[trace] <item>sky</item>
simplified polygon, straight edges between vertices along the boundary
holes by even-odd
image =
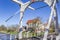
[[[13,15],[19,10],[20,10],[20,8],[19,4],[16,3],[11,0],[0,0],[0,25],[4,25],[8,26],[11,25],[19,24],[20,17],[20,13],[19,13],[12,18],[7,22],[4,21],[9,18],[9,17]],[[49,18],[51,10],[49,6],[35,10],[32,10],[28,8],[25,10],[23,20],[23,25],[26,25],[27,20],[31,20],[37,17],[40,17],[43,23],[47,21]],[[31,3],[33,4],[29,5],[30,6],[36,9],[36,8],[41,7],[47,5],[46,3],[42,2],[34,2],[36,3]],[[58,21],[60,24],[60,0],[58,4],[56,4],[56,5],[58,16]],[[24,3],[26,2],[30,0],[22,0],[23,4]]]

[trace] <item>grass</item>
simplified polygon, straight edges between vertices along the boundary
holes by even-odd
[[[10,31],[11,32],[4,31],[0,31],[1,33],[10,34],[17,34],[17,32],[15,30],[14,32]]]
[[[34,37],[43,35],[45,33],[41,32],[41,33],[37,35],[37,34],[33,32],[29,32],[28,35],[28,37]],[[12,34],[17,34],[17,32],[15,30],[14,32],[12,31],[9,32],[5,31],[0,31],[1,33]],[[22,35],[24,38],[27,37],[27,32],[23,32]]]
[[[12,34],[17,34],[17,32],[6,32]]]
[[[41,33],[37,35],[37,34],[33,32],[29,32],[28,35],[28,37],[32,37],[41,36],[45,34],[42,32]],[[23,32],[22,34],[24,38],[27,37],[27,32]]]

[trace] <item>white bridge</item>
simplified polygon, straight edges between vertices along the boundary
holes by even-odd
[[[44,35],[43,40],[47,40],[48,30],[49,30],[52,19],[52,15],[54,18],[55,27],[54,25],[55,29],[55,32],[58,33],[58,17],[56,8],[56,4],[58,0],[31,0],[25,3],[24,3],[20,0],[21,1],[16,0],[12,0],[17,3],[21,6],[20,11],[20,25],[19,30],[22,29],[22,22],[24,14],[24,12],[26,9],[27,8],[31,8],[29,9],[36,10],[30,6],[29,5],[35,2],[39,1],[42,2],[40,1],[47,3],[48,5],[49,7],[50,5],[51,11],[49,19],[48,24],[45,31]],[[22,31],[19,31],[19,39],[22,39]],[[7,22],[9,20],[8,18]],[[57,38],[57,40],[58,40],[58,39]]]

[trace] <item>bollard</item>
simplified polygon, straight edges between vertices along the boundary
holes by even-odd
[[[10,33],[10,40],[12,40],[12,35]]]
[[[51,35],[51,40],[53,40],[53,35]]]
[[[60,33],[57,37],[56,35],[56,40],[60,40]]]

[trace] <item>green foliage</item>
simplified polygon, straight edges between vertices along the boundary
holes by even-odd
[[[15,25],[8,27],[7,27],[3,25],[1,25],[0,28],[0,32],[5,33],[16,34],[17,32],[18,26],[17,25],[13,26]]]

